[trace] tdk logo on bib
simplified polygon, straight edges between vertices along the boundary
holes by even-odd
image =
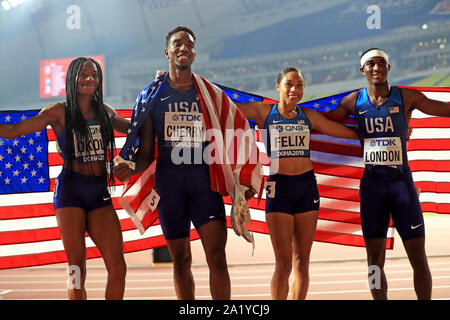
[[[381,139],[371,140],[370,142],[370,146],[372,147],[376,147],[376,146],[380,147],[381,146],[385,147],[390,146],[397,146],[395,137],[394,139]]]
[[[186,122],[195,121],[202,121],[201,118],[201,114],[195,113],[176,113],[172,116],[172,120],[175,121],[188,121]]]

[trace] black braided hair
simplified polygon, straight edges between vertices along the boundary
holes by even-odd
[[[65,134],[66,154],[71,155],[73,151],[73,136],[72,131],[76,135],[78,139],[87,143],[91,137],[91,133],[89,132],[87,123],[82,114],[78,104],[77,95],[77,79],[82,66],[87,61],[92,62],[97,68],[99,80],[99,84],[97,89],[91,99],[91,105],[95,112],[100,126],[104,149],[106,170],[108,174],[108,186],[114,186],[114,178],[112,169],[114,164],[113,160],[115,155],[115,151],[114,132],[111,121],[105,109],[103,102],[103,77],[101,68],[98,62],[93,59],[84,57],[79,57],[70,62],[66,78],[66,101],[65,124]],[[70,169],[72,161],[68,161],[68,168]]]

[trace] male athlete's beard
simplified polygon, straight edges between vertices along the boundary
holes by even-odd
[[[176,67],[181,70],[187,70],[189,67],[189,65],[184,65],[184,66],[176,64],[175,65]]]

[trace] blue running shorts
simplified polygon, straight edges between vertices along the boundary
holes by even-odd
[[[191,220],[196,229],[208,222],[216,220],[226,220],[226,216],[223,199],[219,193],[211,191],[209,169],[208,165],[178,165],[166,164],[162,165],[157,163],[155,178],[155,189],[160,198],[157,206],[157,210],[160,223],[165,239],[171,240],[190,236]]]
[[[266,200],[265,209],[266,213],[279,212],[290,214],[303,213],[311,211],[319,210],[320,202],[320,198],[318,190],[317,183],[313,170],[312,170],[299,175],[291,175],[275,174],[268,177],[265,187],[266,195]]]
[[[414,184],[410,168],[406,167],[401,170],[385,166],[376,166],[370,169],[366,168],[360,183],[361,211],[361,221],[363,233],[365,239],[379,238],[386,238],[387,232],[389,225],[391,215],[393,223],[403,241],[426,236],[423,215],[420,204]]]
[[[55,210],[60,208],[71,207],[77,207],[82,208],[87,212],[106,206],[112,205],[112,199],[107,187],[107,179],[106,175],[100,176],[96,176],[86,175],[68,170],[64,167],[55,181],[55,184],[53,200]]]

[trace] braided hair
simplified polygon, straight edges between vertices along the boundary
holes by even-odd
[[[92,137],[88,129],[87,123],[82,114],[78,104],[77,95],[77,84],[78,76],[82,66],[86,61],[90,61],[96,66],[99,79],[99,84],[95,93],[91,98],[91,105],[99,122],[103,143],[105,158],[105,163],[108,177],[107,180],[108,186],[114,186],[114,178],[113,173],[115,145],[114,140],[114,132],[112,123],[105,109],[103,102],[103,77],[101,68],[98,62],[93,59],[84,57],[79,57],[70,62],[66,78],[66,95],[65,130],[65,142],[67,154],[71,155],[73,151],[73,134],[75,134],[79,140],[87,143]],[[71,160],[67,163],[69,170],[71,167]]]

